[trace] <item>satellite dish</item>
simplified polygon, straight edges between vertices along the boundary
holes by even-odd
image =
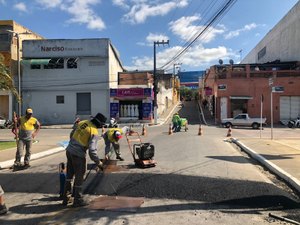
[[[221,59],[219,59],[219,64],[222,65],[223,64],[223,60]]]
[[[232,66],[234,63],[235,62],[231,59],[230,58],[229,62]]]

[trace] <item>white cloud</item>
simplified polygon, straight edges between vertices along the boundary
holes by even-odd
[[[135,0],[136,4],[132,6],[130,12],[124,15],[123,20],[124,22],[128,22],[132,24],[140,24],[145,22],[148,17],[160,16],[164,16],[172,10],[176,8],[181,8],[187,6],[188,2],[188,0],[178,0],[174,1],[171,1],[163,3],[157,3],[157,5],[151,5],[146,1],[136,1]]]
[[[130,6],[126,4],[126,0],[112,0],[113,4],[120,7],[125,9],[129,9],[130,7]]]
[[[94,12],[93,7],[94,5],[98,4],[102,1],[100,0],[47,0],[36,0],[37,3],[43,7],[47,9],[50,8],[57,8],[70,14],[71,18],[66,22],[73,23],[82,24],[86,24],[87,28],[93,30],[102,30],[106,28],[105,24],[101,18]]]
[[[169,29],[176,35],[180,37],[182,40],[186,41],[191,40],[197,36],[199,34],[205,29],[205,26],[199,25],[193,25],[202,19],[199,15],[193,15],[195,16],[186,17],[182,17],[179,19],[175,21],[173,21],[169,23],[170,27]],[[207,43],[211,41],[215,38],[217,34],[220,34],[224,32],[224,27],[220,26],[219,28],[210,27],[209,29],[204,32],[199,40],[203,42],[203,43]]]
[[[205,48],[201,45],[197,45],[190,48],[181,58],[177,60],[182,64],[182,68],[186,67],[187,68],[193,68],[199,70],[207,68],[211,65],[216,63],[220,58],[224,59],[228,59],[235,55],[231,50],[223,46],[219,46],[214,48]],[[149,69],[149,70],[153,69],[153,57],[145,57],[139,58],[135,56],[132,60],[132,66],[124,66],[130,70],[137,70],[135,69],[142,70]],[[156,56],[157,68],[161,67],[165,64],[170,60],[170,56],[173,56],[183,48],[179,46],[173,46],[175,47],[168,48],[162,51],[158,52]],[[169,69],[171,68],[166,68]]]
[[[39,4],[46,8],[52,8],[59,7],[61,5],[62,1],[63,0],[36,0]]]
[[[227,39],[231,39],[231,38],[239,36],[241,32],[249,31],[256,28],[258,25],[254,23],[250,23],[252,24],[248,24],[243,27],[243,28],[232,31],[231,30],[228,34],[224,35],[224,38]]]
[[[146,38],[147,42],[149,43],[153,43],[155,41],[164,41],[162,40],[166,41],[169,40],[169,37],[165,35],[161,34],[156,34],[150,33]]]
[[[26,3],[20,2],[18,3],[17,3],[12,7],[15,9],[23,12],[27,12],[27,8],[25,4]]]

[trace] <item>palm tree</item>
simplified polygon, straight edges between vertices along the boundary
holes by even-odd
[[[17,90],[14,85],[14,82],[10,74],[10,72],[9,68],[5,65],[4,61],[4,57],[0,52],[0,90],[6,90],[12,92],[16,97],[18,101],[20,101],[20,97],[17,91]]]

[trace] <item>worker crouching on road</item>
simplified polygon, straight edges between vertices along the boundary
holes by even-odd
[[[111,149],[112,146],[114,150],[116,155],[116,159],[120,159],[118,160],[123,161],[125,160],[121,157],[120,148],[120,144],[117,142],[121,139],[125,129],[127,129],[127,127],[122,128],[124,129],[118,128],[109,128],[102,136],[105,142],[105,158],[106,160],[110,160],[109,153]]]
[[[71,199],[72,181],[74,176],[73,194],[74,198],[73,206],[75,207],[84,206],[88,204],[84,199],[82,195],[82,187],[84,180],[84,175],[86,171],[86,153],[88,149],[89,156],[95,163],[98,168],[103,169],[102,164],[97,154],[97,145],[99,137],[98,132],[98,128],[101,128],[105,125],[106,117],[100,113],[99,113],[90,120],[84,120],[79,122],[74,131],[71,138],[69,143],[66,149],[67,163],[67,173],[64,191],[63,198],[63,205],[67,205]]]
[[[32,116],[33,112],[34,111],[30,108],[29,107],[26,111],[26,115],[18,119],[16,117],[14,118],[15,128],[15,133],[17,141],[17,150],[14,165],[15,167],[21,166],[21,158],[23,154],[24,145],[25,147],[26,153],[24,159],[24,164],[25,168],[30,166],[30,162],[31,150],[33,140],[36,136],[40,129],[40,124],[38,120]]]
[[[177,111],[173,116],[172,120],[173,126],[172,128],[173,132],[179,132],[181,129],[181,120],[179,115]]]

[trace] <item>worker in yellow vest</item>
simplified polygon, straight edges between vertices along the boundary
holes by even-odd
[[[25,116],[20,117],[19,119],[15,117],[14,120],[16,131],[15,131],[17,142],[17,150],[15,159],[14,166],[15,167],[21,166],[21,158],[23,154],[23,150],[25,146],[26,153],[24,159],[24,164],[25,168],[30,166],[30,162],[31,150],[33,140],[36,136],[40,129],[40,124],[38,120],[32,116],[33,112],[32,108],[27,108]]]
[[[67,205],[71,199],[71,190],[73,190],[72,194],[74,197],[73,207],[77,207],[84,206],[88,204],[84,199],[82,195],[82,187],[84,180],[84,176],[86,172],[86,155],[88,149],[89,156],[95,163],[98,168],[103,170],[103,164],[98,156],[97,151],[97,145],[99,137],[98,129],[103,127],[105,125],[106,117],[100,113],[99,113],[94,117],[89,120],[84,120],[79,122],[75,128],[68,145],[66,149],[67,163],[67,172],[64,190],[63,197],[63,205]],[[72,183],[74,177],[74,183],[72,189]]]
[[[124,160],[121,156],[120,149],[120,145],[118,142],[122,137],[122,136],[125,132],[123,131],[127,129],[127,127],[123,127],[125,128],[109,128],[102,136],[104,140],[105,144],[105,156],[106,160],[110,160],[109,153],[111,149],[112,146],[114,150],[116,155],[116,159],[117,159],[121,161],[125,161]]]

